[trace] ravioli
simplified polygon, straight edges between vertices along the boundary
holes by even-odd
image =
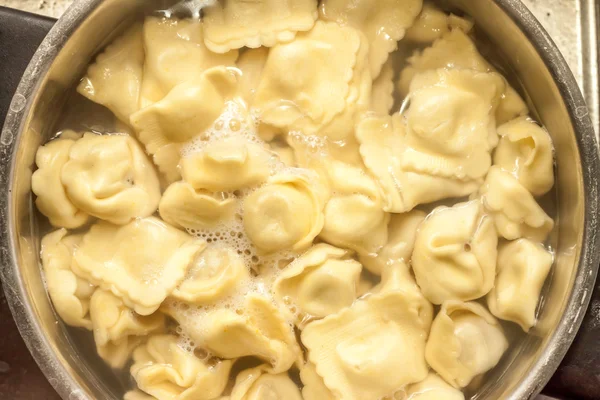
[[[97,56],[95,62],[89,66],[86,74],[78,86],[77,91],[88,99],[104,106],[114,113],[117,118],[124,123],[129,124],[129,117],[140,109],[140,96],[143,74],[143,69],[145,54],[143,44],[143,30],[141,24],[135,24],[106,48],[102,53]]]
[[[393,106],[394,102],[393,92],[394,90],[394,72],[392,60],[388,60],[383,66],[380,74],[373,82],[372,86],[370,110],[378,114],[384,115],[389,113]]]
[[[426,347],[426,358],[429,365],[447,382],[456,388],[463,388],[471,382],[473,378],[491,369],[497,364],[508,347],[508,342],[498,322],[484,307],[477,303],[466,303],[455,301],[448,301],[443,304],[441,310],[433,321],[429,338]]]
[[[164,329],[165,323],[164,315],[160,313],[144,316],[139,315],[125,305],[121,299],[106,291],[99,289],[93,293],[90,302],[90,313],[97,353],[113,368],[122,368],[128,360],[134,348],[150,333]]]
[[[52,226],[74,229],[86,224],[89,219],[89,215],[77,207],[68,196],[66,188],[61,179],[62,169],[69,160],[70,151],[78,136],[73,132],[68,132],[67,134],[40,147],[36,154],[36,165],[38,169],[33,172],[31,184],[32,190],[36,196],[35,204],[39,211],[48,218]]]
[[[284,173],[271,177],[266,185],[251,193],[244,201],[244,227],[247,234],[250,239],[258,249],[265,253],[271,253],[279,250],[290,249],[294,251],[300,251],[309,247],[314,239],[321,231],[324,223],[323,208],[328,195],[324,189],[319,187],[316,176],[312,177],[307,173]]]
[[[239,373],[236,379],[230,395],[230,400],[262,400],[266,399],[273,400],[303,400],[300,391],[294,382],[290,378],[286,372],[276,374],[268,372],[270,368],[266,365],[262,365],[257,367],[245,370]]]
[[[211,400],[220,396],[225,389],[233,362],[229,360],[219,360],[213,365],[209,365],[192,354],[185,351],[179,346],[177,337],[172,335],[154,335],[149,338],[147,343],[136,349],[133,355],[134,362],[131,368],[131,373],[139,388],[159,400],[169,400],[173,399],[186,400]]]
[[[443,206],[435,209],[420,226],[415,242],[412,258],[412,264],[417,281],[426,298],[436,305],[448,300],[460,300],[464,301],[476,299],[488,293],[493,287],[496,270],[497,248],[498,239],[492,217],[485,215],[481,202],[475,200],[450,207]]]
[[[74,257],[73,268],[76,273],[104,289],[112,292],[123,300],[125,304],[141,315],[149,315],[155,312],[168,295],[182,282],[196,255],[205,248],[205,243],[201,240],[195,239],[154,217],[135,220],[123,227],[103,222],[95,224],[84,236],[81,244]]]
[[[490,170],[484,184],[480,189],[481,200],[487,210],[493,217],[498,234],[506,239],[511,240],[523,237],[542,242],[547,238],[554,225],[553,221],[537,203],[529,191],[520,184],[518,180],[509,173],[494,165]]]
[[[464,394],[459,390],[446,383],[442,378],[431,372],[423,381],[411,385],[406,389],[407,400],[465,400]]]
[[[498,128],[498,133],[501,137],[499,144],[494,155],[494,164],[513,174],[523,186],[535,196],[540,196],[548,192],[554,184],[554,175],[553,144],[548,132],[529,118],[521,117],[506,123]]]
[[[369,43],[369,57],[370,71],[373,78],[378,76],[390,53],[397,49],[397,42],[405,36],[406,29],[410,27],[422,9],[422,0],[407,0],[400,2],[393,0],[359,0],[355,1],[337,0],[329,0],[321,3],[320,13],[322,18],[344,25],[352,26],[362,31],[367,36]]]
[[[67,195],[74,205],[88,214],[115,224],[126,224],[133,219],[146,217],[154,213],[160,199],[160,186],[157,174],[148,158],[135,140],[127,135],[98,135],[91,133],[86,133],[71,146],[68,161],[62,166],[61,179]]]
[[[498,270],[494,287],[487,297],[487,303],[492,314],[501,319],[516,322],[526,332],[536,324],[536,309],[542,288],[553,262],[553,255],[540,244],[526,239],[520,239],[515,241],[501,244],[498,251]]]
[[[462,17],[452,14],[448,14],[441,10],[431,2],[427,1],[423,5],[422,11],[411,27],[407,29],[405,38],[410,41],[420,43],[430,43],[438,39],[452,30],[457,28],[463,30],[466,34],[473,28],[473,21],[467,17]]]
[[[361,264],[350,258],[347,251],[325,244],[317,244],[299,257],[282,272],[274,283],[273,288],[276,300],[286,307],[292,315],[297,314],[296,320],[302,325],[308,318],[320,318],[336,313],[342,309],[351,306],[356,299],[360,276],[362,268]]]
[[[291,42],[296,36],[297,32],[309,31],[314,25],[318,15],[316,0],[270,0],[258,1],[231,0],[226,2],[219,2],[204,9],[203,26],[206,46],[215,53],[225,53],[230,50],[244,47],[257,48],[261,46],[272,47],[279,43]]]
[[[71,268],[71,264],[74,252],[81,242],[81,235],[67,235],[67,230],[63,228],[45,235],[41,242],[41,259],[48,292],[55,310],[62,320],[68,325],[85,328],[91,331],[92,325],[89,315],[89,301],[96,288],[85,280],[77,276]]]
[[[315,366],[312,363],[308,362],[300,369],[300,378],[303,384],[302,393],[302,398],[305,400],[336,400],[336,398],[325,385],[321,376],[317,374]]]
[[[317,374],[322,376],[325,384],[336,397],[350,400],[357,399],[377,399],[393,393],[407,384],[423,380],[427,375],[428,368],[425,362],[424,351],[428,328],[426,322],[422,321],[415,303],[399,293],[385,293],[357,301],[354,305],[324,319],[312,322],[305,327],[301,335],[302,341],[307,348],[309,361],[315,365]]]

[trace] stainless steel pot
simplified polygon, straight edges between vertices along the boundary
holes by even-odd
[[[500,365],[488,375],[474,398],[505,399],[528,399],[534,397],[551,377],[575,336],[590,299],[600,259],[600,238],[597,234],[600,162],[592,123],[577,84],[561,55],[547,34],[519,0],[447,0],[451,6],[460,8],[472,17],[506,59],[527,93],[531,108],[552,135],[556,149],[558,200],[558,230],[552,239],[556,249],[556,261],[541,307],[540,321],[535,329],[506,355]],[[30,180],[36,148],[49,138],[66,99],[95,53],[141,12],[157,4],[147,0],[78,0],[57,23],[35,54],[14,96],[0,139],[0,163],[10,166],[0,170],[0,209],[2,236],[1,249],[2,265],[0,271],[7,298],[24,340],[50,382],[64,399],[120,399],[128,380],[113,374],[97,358],[92,343],[58,321],[45,290],[39,264],[39,237],[32,210]]]

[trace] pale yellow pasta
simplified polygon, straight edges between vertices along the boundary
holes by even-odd
[[[494,165],[490,170],[484,184],[480,189],[479,193],[482,202],[488,212],[492,215],[498,234],[506,239],[511,240],[523,237],[542,242],[547,238],[554,225],[553,221],[539,205],[528,190],[512,175]]]
[[[425,353],[428,364],[447,382],[456,388],[462,388],[468,385],[473,378],[491,369],[498,363],[508,346],[508,342],[498,322],[484,307],[477,303],[466,303],[455,301],[448,301],[443,304],[441,310],[436,317],[433,322]]]
[[[124,304],[122,300],[111,293],[98,288],[92,296],[90,302],[90,313],[97,353],[113,368],[122,368],[128,360],[134,348],[150,333],[164,329],[165,323],[164,315],[160,313],[144,316],[139,315]]]
[[[160,198],[160,184],[154,167],[135,139],[126,135],[99,135],[87,133],[70,147],[69,160],[62,166],[61,181],[65,188],[67,195],[74,205],[88,214],[115,224],[125,224],[136,218],[147,217],[155,212]]]
[[[255,49],[249,49],[242,53],[236,63],[237,68],[239,68],[242,73],[239,81],[241,95],[247,104],[251,105],[262,77],[264,68],[269,54],[269,49],[264,47],[260,47]]]
[[[279,43],[291,42],[295,37],[297,32],[308,31],[312,28],[318,15],[316,0],[268,0],[258,1],[230,0],[226,2],[218,2],[214,5],[204,9],[203,27],[206,47],[217,53],[224,53],[230,50],[244,47],[255,48],[262,46],[271,47]]]
[[[159,400],[212,400],[218,398],[225,390],[232,364],[230,360],[217,361],[215,365],[210,365],[196,357],[193,353],[189,353],[179,346],[178,337],[171,335],[152,335],[145,344],[136,349],[133,355],[134,362],[131,368],[131,373],[139,388]]]
[[[294,382],[290,378],[286,372],[276,374],[269,372],[270,367],[266,365],[260,365],[260,366],[242,371],[236,377],[234,386],[231,391],[230,400],[303,400],[300,391]]]
[[[113,112],[120,121],[129,124],[129,117],[140,109],[140,96],[142,81],[144,60],[143,33],[142,24],[135,24],[106,48],[102,53],[97,56],[95,62],[89,66],[86,74],[77,88],[78,92],[89,99],[106,107]]]
[[[136,220],[124,226],[118,226],[103,222],[94,225],[84,236],[81,244],[74,257],[72,266],[75,272],[93,283],[123,299],[124,303],[142,315],[149,315],[156,311],[163,301],[183,280],[197,253],[204,249],[205,244],[202,240],[196,239],[154,217]]]
[[[380,74],[373,82],[372,86],[370,110],[383,115],[388,114],[392,108],[394,103],[393,90],[394,92],[394,72],[392,60],[388,60],[383,66]]]
[[[36,155],[36,164],[38,169],[32,174],[32,191],[37,196],[35,203],[39,211],[47,217],[53,226],[73,229],[81,226],[88,222],[89,215],[77,207],[68,196],[66,189],[61,179],[62,169],[69,160],[70,151],[77,138],[68,138],[61,134],[61,138],[51,141],[38,149]]]
[[[553,255],[540,244],[526,239],[520,239],[512,242],[501,244],[498,251],[497,275],[494,287],[487,297],[487,304],[492,314],[499,318],[518,323],[526,333],[536,322],[536,310],[542,287],[551,267],[553,260]]]
[[[302,398],[305,400],[336,400],[336,398],[325,385],[321,376],[317,374],[315,367],[312,363],[308,362],[300,369],[300,378],[303,384],[302,393]]]
[[[473,28],[473,21],[464,17],[459,17],[453,14],[448,14],[438,8],[432,2],[426,1],[423,5],[422,11],[411,27],[407,29],[405,37],[408,40],[419,43],[430,43],[441,37],[453,29],[462,29],[466,34]]]
[[[459,390],[450,385],[437,375],[431,372],[423,381],[408,386],[406,392],[407,396],[407,400],[465,400],[464,394]]]

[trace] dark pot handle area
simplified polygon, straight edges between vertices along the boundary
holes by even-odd
[[[566,400],[585,399],[600,399],[600,284],[597,283],[594,294],[582,326],[573,344],[558,370],[544,390],[544,394]],[[0,127],[2,127],[13,95],[24,71],[37,48],[56,20],[3,7],[0,8]],[[35,398],[43,398],[47,400],[60,400],[46,381],[20,337],[2,293],[0,291],[0,321],[3,321],[0,330],[0,398],[10,398],[16,400]]]

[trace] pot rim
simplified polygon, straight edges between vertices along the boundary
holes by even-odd
[[[551,74],[565,102],[575,134],[581,161],[584,185],[584,225],[580,258],[571,294],[560,321],[544,350],[530,368],[530,373],[522,379],[520,386],[514,389],[511,398],[520,399],[530,399],[539,393],[555,372],[575,337],[586,311],[592,294],[600,260],[600,242],[598,212],[600,185],[600,161],[594,128],[584,99],[576,81],[564,58],[551,38],[534,16],[520,0],[493,0],[515,23],[534,47]],[[18,328],[29,350],[47,379],[62,398],[83,400],[88,397],[81,389],[81,385],[63,364],[54,348],[49,344],[34,313],[24,287],[15,252],[15,238],[12,231],[13,221],[11,200],[13,179],[15,168],[15,152],[36,91],[56,56],[76,29],[103,0],[79,0],[72,5],[53,27],[34,55],[23,76],[11,103],[0,138],[0,160],[10,161],[9,168],[0,168],[0,188],[4,189],[0,198],[0,233],[4,238],[0,245],[1,266],[0,275],[7,301]]]

